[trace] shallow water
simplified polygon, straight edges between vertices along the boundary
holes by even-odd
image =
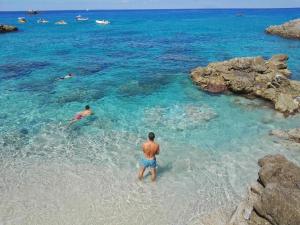
[[[219,208],[232,209],[245,193],[246,187],[257,178],[257,160],[267,154],[281,153],[295,162],[300,163],[299,145],[282,143],[268,135],[270,129],[299,127],[300,115],[286,118],[272,110],[266,102],[229,95],[225,96],[212,95],[199,91],[189,80],[189,71],[196,66],[203,66],[212,61],[229,59],[233,57],[262,55],[267,58],[276,53],[286,53],[290,57],[289,66],[293,73],[293,79],[300,79],[300,42],[266,35],[263,31],[266,26],[299,17],[300,9],[272,10],[183,10],[133,11],[45,12],[39,16],[50,20],[50,24],[36,24],[37,17],[28,17],[29,23],[18,25],[20,32],[0,35],[0,223],[5,224],[189,224],[195,224],[205,215]],[[151,185],[148,174],[144,183],[136,182],[137,162],[141,156],[140,146],[149,131],[154,131],[161,146],[161,154],[158,158],[158,182]],[[66,130],[67,121],[88,103],[96,114]],[[1,12],[0,23],[16,24],[16,18],[24,14]],[[111,20],[110,26],[97,26],[93,20],[102,18]],[[72,80],[54,81],[69,72],[77,74]],[[78,23],[73,18],[79,14],[90,17],[90,21]],[[69,23],[65,26],[57,26],[52,23],[63,18]],[[241,12],[245,13],[242,18],[235,15]]]

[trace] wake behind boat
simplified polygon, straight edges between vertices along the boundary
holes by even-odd
[[[96,20],[96,22],[97,24],[106,25],[110,24],[110,21],[106,20]]]
[[[42,19],[37,20],[37,23],[45,24],[50,22],[49,21],[41,18]]]

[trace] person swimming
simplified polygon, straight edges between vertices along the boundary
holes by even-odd
[[[144,155],[140,162],[141,166],[139,172],[138,177],[141,181],[143,179],[145,170],[149,167],[151,170],[151,180],[154,181],[156,180],[157,173],[156,168],[157,166],[156,157],[154,157],[160,153],[160,148],[158,143],[154,142],[155,136],[156,135],[152,132],[151,131],[148,135],[148,141],[143,144],[142,147],[142,148]]]
[[[76,114],[72,120],[70,122],[68,126],[68,127],[70,126],[76,122],[84,118],[85,117],[89,116],[93,114],[92,110],[91,110],[89,105],[86,105],[84,110]]]
[[[69,73],[69,74],[63,77],[60,77],[55,80],[63,80],[72,78],[75,76],[71,73]]]

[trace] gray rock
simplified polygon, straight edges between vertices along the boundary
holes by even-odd
[[[276,183],[272,183],[267,185],[259,201],[254,204],[254,208],[258,215],[264,218],[272,224],[275,225],[300,225],[300,189],[296,188],[290,188],[284,187]]]
[[[239,205],[227,224],[228,225],[300,225],[300,167],[289,161],[282,155],[268,155],[258,161],[261,168],[259,172],[259,178],[257,183],[251,185],[251,187],[248,191],[248,196]]]
[[[274,183],[278,184],[283,187],[290,188],[299,188],[300,190],[300,168],[293,163],[287,160],[284,156],[280,155],[268,155],[261,159],[260,159],[258,163],[261,168],[259,172],[259,179],[263,186],[265,187],[269,184]]]
[[[283,54],[273,56],[270,60],[265,60],[261,57],[234,58],[228,61],[211,63],[206,67],[199,67],[191,71],[191,78],[195,84],[199,86],[203,90],[215,93],[222,93],[228,90],[237,94],[241,94],[264,99],[271,102],[276,110],[282,112],[285,116],[300,112],[300,82],[288,79],[291,73],[288,69],[287,64],[288,56]]]
[[[285,130],[279,130],[281,129],[272,130],[270,133],[270,135],[273,135],[277,137],[282,139],[289,140],[299,143],[300,143],[300,128],[293,128],[295,129]]]
[[[274,35],[278,35],[285,38],[298,39],[300,39],[300,19],[294,19],[296,20],[292,20],[281,25],[279,25],[271,26],[266,29],[266,33]]]
[[[6,25],[0,25],[0,33],[4,33],[16,31],[18,30],[18,28],[14,26]]]

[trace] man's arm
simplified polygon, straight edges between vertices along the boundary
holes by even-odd
[[[144,149],[145,144],[146,143],[142,144],[142,150],[145,154],[145,147]]]
[[[159,155],[160,151],[160,146],[158,145],[156,153],[156,155]]]

